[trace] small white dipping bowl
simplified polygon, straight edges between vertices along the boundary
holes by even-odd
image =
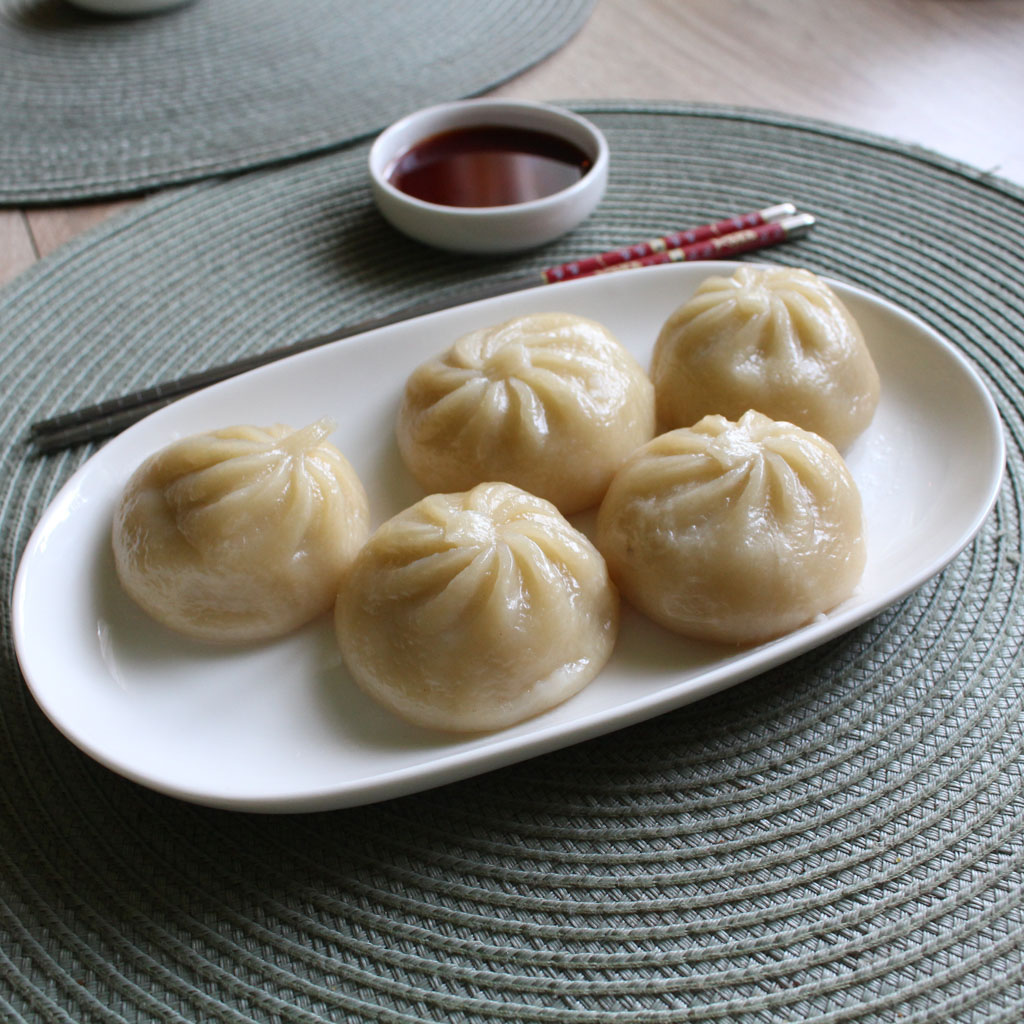
[[[383,131],[370,149],[369,166],[374,198],[383,216],[396,228],[414,239],[442,249],[473,253],[509,253],[537,247],[563,235],[587,217],[599,204],[607,185],[609,153],[605,137],[591,122],[567,110],[542,103],[496,99],[479,99],[442,104],[410,114]],[[451,206],[428,202],[402,192],[389,181],[397,160],[419,143],[446,131],[483,126],[528,129],[553,135],[574,144],[590,158],[592,164],[579,180],[558,192],[536,199],[500,206]]]

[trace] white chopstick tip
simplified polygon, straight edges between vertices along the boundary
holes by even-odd
[[[787,238],[793,238],[800,237],[808,233],[815,224],[817,220],[811,214],[801,213],[793,216],[784,218],[778,222],[785,233]]]
[[[795,204],[791,202],[782,202],[765,208],[760,211],[761,219],[766,222],[779,221],[797,214],[797,208]]]

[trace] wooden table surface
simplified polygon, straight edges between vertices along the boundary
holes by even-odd
[[[917,143],[1024,185],[1024,0],[598,0],[592,17],[578,35],[552,57],[494,91],[497,96],[551,100],[598,98],[668,99],[735,104],[819,118]],[[8,281],[41,257],[139,198],[22,210],[0,208],[0,283]]]

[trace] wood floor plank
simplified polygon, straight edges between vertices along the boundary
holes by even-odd
[[[35,262],[37,255],[25,217],[19,210],[0,210],[0,285],[9,282]]]
[[[138,200],[128,199],[72,204],[65,206],[32,209],[26,212],[26,217],[35,245],[40,257],[46,256],[68,241],[125,209]]]

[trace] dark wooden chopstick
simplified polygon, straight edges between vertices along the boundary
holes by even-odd
[[[110,436],[180,397],[221,381],[290,356],[409,319],[463,304],[543,284],[534,273],[524,276],[487,283],[464,293],[447,293],[444,297],[407,306],[393,313],[347,325],[337,330],[211,367],[174,379],[35,422],[30,427],[29,439],[38,451],[47,452]]]
[[[543,285],[658,263],[720,259],[769,246],[806,233],[814,224],[813,216],[796,213],[793,204],[783,203],[765,209],[553,267],[543,271],[491,281],[464,293],[447,293],[441,298],[408,306],[388,315],[366,320],[320,335],[222,364],[33,423],[28,437],[37,452],[48,452],[110,436],[179,397],[271,362],[395,323],[462,304]]]

